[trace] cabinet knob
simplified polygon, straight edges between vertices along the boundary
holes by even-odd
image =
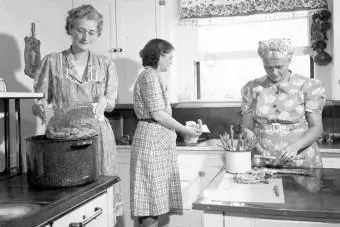
[[[205,177],[205,172],[203,171],[199,171],[198,173],[199,177]]]

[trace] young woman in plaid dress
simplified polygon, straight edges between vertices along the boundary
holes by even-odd
[[[194,137],[200,136],[201,132],[196,129],[182,125],[172,117],[172,111],[165,83],[160,73],[166,71],[172,62],[172,54],[174,47],[167,41],[160,39],[151,39],[140,52],[140,54],[145,70],[139,75],[134,88],[134,111],[139,121],[137,127],[132,144],[131,157],[131,205],[132,215],[138,217],[139,223],[143,226],[158,226],[158,216],[167,213],[172,209],[180,209],[182,206],[182,199],[177,157],[176,150],[176,135],[175,131]]]

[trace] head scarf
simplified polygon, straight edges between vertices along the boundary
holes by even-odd
[[[291,40],[287,38],[282,38],[280,39],[272,39],[259,41],[258,53],[261,58],[264,59],[264,58],[269,51],[277,51],[282,53],[286,55],[291,60],[294,53],[293,46],[292,48]]]

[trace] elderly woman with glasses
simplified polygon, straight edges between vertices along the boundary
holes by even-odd
[[[323,129],[322,122],[322,111],[325,100],[325,89],[321,81],[315,79],[311,79],[297,73],[292,72],[289,68],[294,53],[291,43],[289,39],[271,39],[259,42],[258,53],[262,60],[266,74],[262,77],[253,80],[247,83],[241,90],[242,96],[242,102],[241,107],[243,119],[242,126],[252,130],[258,138],[258,142],[256,152],[264,156],[276,157],[274,164],[281,164],[303,167],[317,168],[322,167],[322,163],[319,150],[316,142],[322,133]]]
[[[108,120],[104,115],[104,112],[110,112],[114,109],[118,86],[118,79],[115,65],[108,57],[104,56],[98,55],[90,50],[92,46],[100,36],[103,28],[103,16],[91,5],[82,5],[68,11],[68,15],[66,19],[66,33],[71,37],[72,42],[69,48],[61,52],[51,53],[47,55],[43,58],[35,76],[34,87],[35,92],[40,92],[44,93],[44,98],[35,101],[32,108],[34,114],[40,118],[43,122],[48,120],[49,109],[62,110],[72,107],[76,108],[77,115],[70,115],[58,121],[53,116],[49,121],[46,127],[46,136],[51,139],[75,139],[84,136],[98,135],[98,147],[97,151],[98,163],[98,171],[100,175],[118,175],[118,170],[116,148],[113,131]],[[122,208],[120,188],[116,186],[114,194],[115,204],[117,205],[115,210],[118,215]],[[89,113],[85,112],[81,114],[79,106],[86,106]],[[82,119],[77,119],[77,116],[83,114]]]

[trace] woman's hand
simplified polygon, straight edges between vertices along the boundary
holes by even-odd
[[[298,150],[294,145],[289,145],[284,148],[284,149],[281,153],[280,157],[278,158],[279,162],[283,162],[284,163],[289,162],[296,158]]]
[[[47,123],[45,122],[46,120],[46,110],[47,104],[45,100],[41,99],[39,100],[34,100],[34,102],[32,106],[32,112],[35,116],[39,117],[42,121],[42,123]]]
[[[183,133],[191,137],[199,137],[202,133],[202,132],[201,128],[191,127],[185,127],[185,131]]]

